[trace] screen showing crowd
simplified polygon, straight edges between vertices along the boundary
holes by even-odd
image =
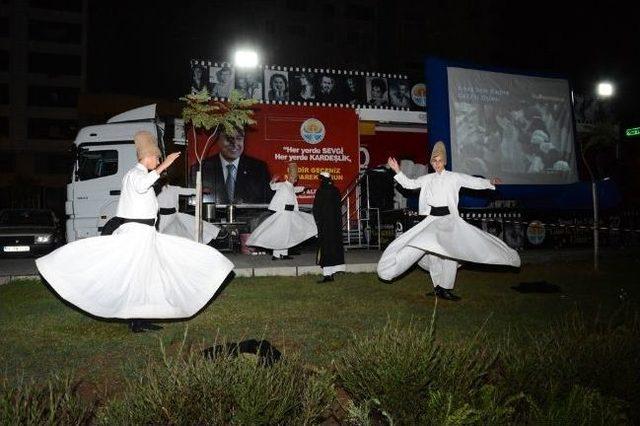
[[[453,67],[448,67],[448,81],[452,166],[454,170],[473,175],[501,177],[505,184],[563,184],[577,181],[571,99],[568,80],[529,76]]]

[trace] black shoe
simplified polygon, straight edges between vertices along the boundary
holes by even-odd
[[[155,324],[154,324],[149,321],[143,321],[141,325],[141,327],[145,330],[149,330],[153,331],[162,330],[163,328],[162,326]]]
[[[327,275],[329,276],[325,276],[320,280],[316,282],[318,283],[323,283],[330,282],[334,281],[334,279],[333,275]]]
[[[140,333],[145,331],[142,321],[138,320],[130,320],[129,324],[129,328],[131,332],[136,333]]]
[[[439,286],[436,286],[434,289],[435,296],[441,299],[452,301],[458,301],[462,298],[452,293],[450,289],[446,289]]]

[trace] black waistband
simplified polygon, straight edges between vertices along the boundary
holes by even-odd
[[[429,214],[433,216],[445,216],[450,214],[450,212],[448,206],[436,206],[438,207],[431,206],[430,212]]]
[[[155,224],[156,219],[137,219],[125,218],[121,218],[122,224],[134,222],[132,223],[138,223],[150,226],[154,226]]]
[[[115,230],[125,223],[131,222],[143,224],[154,227],[156,220],[154,219],[129,219],[115,216],[105,223],[104,227],[99,227],[98,230],[101,235],[105,236],[112,235]]]
[[[285,210],[288,211],[293,211],[295,206],[291,204],[286,204],[285,206]]]
[[[159,214],[162,215],[169,215],[174,214],[177,212],[176,208],[160,208],[159,210]]]

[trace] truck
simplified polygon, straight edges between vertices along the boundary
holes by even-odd
[[[110,118],[106,123],[81,128],[74,142],[76,154],[71,181],[67,186],[67,200],[65,204],[67,242],[99,235],[105,223],[115,215],[123,176],[137,161],[133,137],[136,132],[146,130],[157,136],[161,151],[164,152],[165,123],[158,119],[155,104],[130,110]],[[493,233],[490,223],[500,222],[501,226],[495,226],[498,237],[508,240],[507,235],[518,234],[517,242],[511,244],[521,248],[526,239],[532,240],[530,246],[541,246],[543,241],[554,244],[559,241],[583,239],[589,237],[590,227],[584,224],[590,219],[592,200],[591,182],[582,181],[567,185],[502,185],[499,190],[490,194],[461,193],[460,204],[461,211],[467,220]],[[619,204],[620,194],[612,180],[600,180],[598,184],[599,204],[604,216],[608,217],[607,211],[614,212],[611,220],[604,218],[606,223],[617,229],[613,224],[619,222],[626,227],[637,228],[637,215],[616,215],[613,208]],[[347,225],[345,241],[349,247],[361,247],[361,233],[363,225],[370,232],[369,215],[364,215],[365,219],[358,219],[355,225],[349,220],[342,220]],[[393,239],[399,221],[407,230],[417,218],[410,214],[406,217],[397,211],[391,211],[388,220],[382,219],[390,226],[388,238]],[[544,228],[528,228],[528,223],[547,224],[549,238],[539,237]],[[184,142],[184,130],[176,119],[175,125],[176,141]],[[376,244],[366,243],[367,247],[381,247],[383,236],[379,234]],[[358,233],[358,242],[351,244],[353,225]],[[510,228],[516,222],[520,226],[517,232]],[[371,191],[373,196],[374,189],[382,190],[382,186],[375,184]],[[345,193],[344,200],[348,204],[351,198]],[[355,210],[360,211],[360,202],[356,202]]]
[[[100,235],[102,228],[109,219],[115,216],[123,177],[137,162],[136,150],[133,139],[136,132],[144,130],[149,131],[157,137],[161,151],[165,152],[163,140],[165,124],[157,118],[155,103],[124,112],[109,119],[105,124],[93,125],[81,128],[76,137],[73,145],[75,156],[71,181],[67,186],[65,207],[66,219],[66,242]]]

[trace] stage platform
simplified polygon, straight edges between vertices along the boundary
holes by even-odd
[[[266,255],[224,254],[237,266],[234,270],[237,276],[241,277],[262,276],[295,276],[311,274],[321,274],[321,268],[316,265],[316,255],[315,251],[305,251],[300,254],[293,256],[292,260],[273,260],[270,254]],[[377,250],[371,250],[359,249],[345,251],[346,272],[354,273],[367,272],[375,272],[377,263],[380,257],[382,252]]]

